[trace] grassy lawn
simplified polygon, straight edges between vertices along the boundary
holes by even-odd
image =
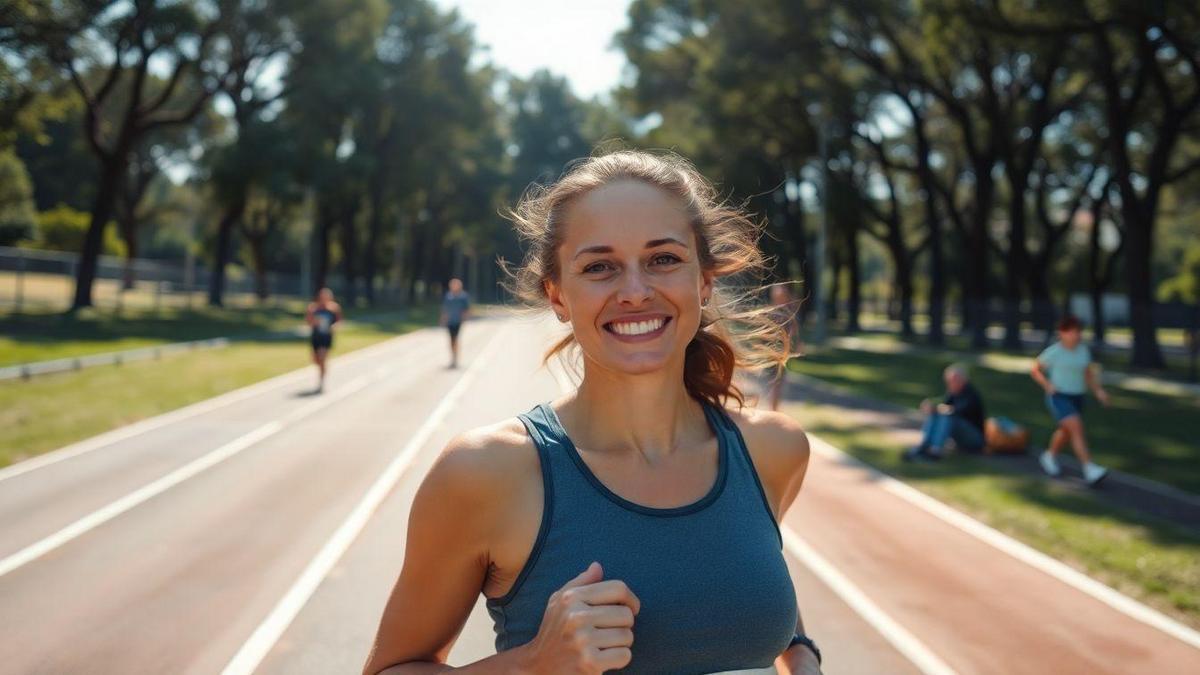
[[[244,341],[219,350],[179,354],[156,361],[151,360],[44,376],[27,381],[13,380],[0,383],[0,467],[133,422],[165,412],[310,364],[309,350],[305,339]],[[436,308],[425,307],[411,311],[402,319],[399,314],[375,315],[369,320],[352,321],[339,331],[334,355],[343,354],[420,327],[436,323]],[[146,334],[159,336],[160,341],[175,341],[174,329],[147,321]],[[260,319],[264,328],[276,320],[294,326],[296,315],[272,316],[269,312]],[[147,335],[125,336],[116,339],[149,339]],[[78,341],[68,335],[63,341],[74,344]],[[54,349],[53,340],[46,339],[46,348]],[[101,321],[97,327],[112,325]]]
[[[91,308],[72,314],[55,312],[0,314],[0,366],[76,356],[215,337],[234,336],[290,329],[303,323],[303,306],[297,302],[288,305],[258,309],[200,308],[190,310],[174,308],[160,310],[130,309],[122,310]]]
[[[968,455],[934,464],[911,464],[901,461],[894,442],[882,431],[858,427],[835,407],[793,402],[786,410],[805,423],[807,429],[843,450],[1071,566],[1194,627],[1200,627],[1200,535],[1138,513],[1113,508],[1090,494],[1082,494],[1034,476],[1001,472]]]
[[[1200,493],[1200,445],[1195,441],[1200,428],[1200,401],[1193,397],[1157,395],[1108,386],[1112,406],[1105,409],[1090,397],[1084,412],[1090,447],[1099,463],[1176,486],[1193,493]],[[941,370],[955,358],[951,355],[926,352],[895,354],[833,348],[811,348],[806,356],[790,361],[790,369],[830,382],[856,394],[914,408],[923,397],[941,395]],[[1054,428],[1041,391],[1028,375],[972,366],[970,376],[983,395],[988,414],[1008,416],[1031,429],[1034,444],[1044,446]]]

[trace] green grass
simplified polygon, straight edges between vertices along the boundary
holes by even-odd
[[[1078,492],[1036,476],[1001,471],[974,457],[956,455],[950,460],[934,464],[901,462],[895,442],[880,430],[862,428],[834,407],[809,404],[788,404],[790,413],[802,421],[808,430],[852,455],[892,475],[1071,566],[1194,627],[1200,627],[1200,534],[1132,511],[1113,507],[1091,494]]]
[[[302,324],[304,307],[297,302],[282,306],[257,309],[228,309],[216,308],[145,310],[126,309],[120,310],[91,308],[72,314],[56,312],[0,314],[0,366],[76,356],[215,337],[244,335],[289,329]]]
[[[219,350],[185,353],[155,361],[140,361],[117,366],[100,366],[79,371],[38,377],[28,381],[14,380],[0,382],[0,467],[142,419],[187,405],[310,364],[309,347],[303,338],[291,340],[240,342]],[[338,333],[334,357],[420,327],[436,323],[436,308],[425,307],[409,312],[406,319],[395,313],[347,323]]]
[[[1098,463],[1166,483],[1193,493],[1200,493],[1200,445],[1195,441],[1200,428],[1200,401],[1193,397],[1157,395],[1108,386],[1112,405],[1105,410],[1093,398],[1087,401],[1084,416],[1090,447]],[[813,348],[805,357],[791,360],[791,369],[848,389],[852,393],[914,408],[922,398],[940,395],[944,388],[940,373],[955,357],[931,352],[895,354],[832,348]],[[977,366],[971,368],[971,378],[982,393],[988,414],[1008,416],[1030,429],[1036,445],[1046,444],[1054,425],[1045,407],[1043,394],[1029,376]]]

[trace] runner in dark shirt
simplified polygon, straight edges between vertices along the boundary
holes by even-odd
[[[318,293],[316,300],[309,304],[306,313],[306,321],[311,328],[310,342],[312,347],[313,359],[319,370],[319,378],[318,385],[315,391],[319,394],[322,390],[326,372],[326,361],[328,353],[332,346],[334,327],[343,317],[340,305],[334,301],[332,290],[323,287]]]

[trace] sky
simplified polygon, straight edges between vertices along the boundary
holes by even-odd
[[[481,58],[524,78],[542,67],[568,78],[576,95],[587,98],[607,92],[619,84],[625,60],[623,54],[611,46],[613,35],[626,26],[626,11],[630,0],[435,0],[436,4],[445,9],[457,8],[466,21],[474,25],[477,44],[491,48]]]

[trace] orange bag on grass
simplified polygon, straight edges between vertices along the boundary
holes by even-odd
[[[985,422],[985,453],[990,454],[1024,454],[1029,444],[1030,434],[1026,428],[1005,417],[989,417]]]

